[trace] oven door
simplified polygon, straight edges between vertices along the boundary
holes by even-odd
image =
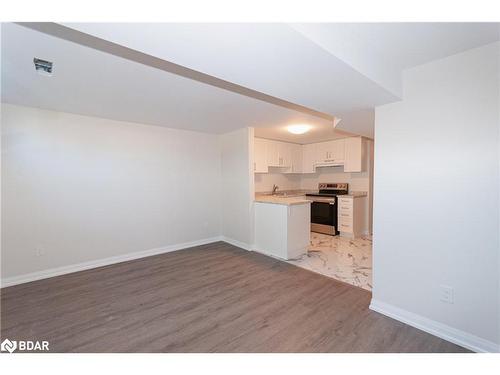
[[[311,204],[311,231],[321,233],[332,235],[336,235],[337,233],[336,229],[337,225],[337,210],[336,199],[320,200],[322,199],[315,199]]]

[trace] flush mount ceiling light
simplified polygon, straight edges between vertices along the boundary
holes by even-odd
[[[33,59],[33,60],[35,67],[36,70],[39,74],[47,76],[52,76],[53,68],[53,64],[52,62],[36,58]]]
[[[287,127],[287,129],[290,133],[295,134],[299,134],[297,135],[303,134],[309,131],[312,127],[312,126],[304,124],[298,124],[296,125],[292,125]]]

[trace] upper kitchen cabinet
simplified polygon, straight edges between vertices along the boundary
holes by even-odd
[[[269,141],[259,138],[255,138],[254,141],[254,173],[267,173],[268,171],[267,149]]]
[[[267,162],[268,167],[278,167],[280,162],[279,155],[278,146],[278,142],[269,140],[266,140],[267,144],[267,150],[266,154]]]
[[[345,139],[345,153],[344,172],[361,172],[366,171],[367,157],[367,147],[368,145],[366,140],[360,137],[351,137]]]
[[[344,163],[345,157],[345,139],[338,139],[331,141],[325,142],[321,142],[316,144],[316,159],[317,163],[333,163],[340,164]]]
[[[268,167],[273,167],[286,168],[290,167],[292,155],[291,154],[291,144],[284,142],[269,140],[267,140],[267,157]]]
[[[367,170],[367,160],[369,152],[369,141],[361,137],[351,137],[325,142],[303,145],[296,144],[259,138],[255,138],[254,169],[254,173],[269,173],[268,167],[280,168],[274,172],[283,173],[316,173],[316,166],[343,166],[345,172],[362,172]]]
[[[302,148],[302,173],[315,173],[316,171],[315,167],[316,161],[316,150],[317,144],[308,144],[301,146]]]
[[[345,161],[345,139],[339,139],[331,142],[331,148],[330,155],[331,159],[335,162],[341,163]]]
[[[303,173],[303,153],[302,146],[298,144],[289,144],[291,158],[290,161],[290,165],[286,173]]]
[[[277,146],[278,154],[278,167],[286,168],[291,167],[292,161],[292,148],[293,144],[284,142],[275,142],[279,145]]]

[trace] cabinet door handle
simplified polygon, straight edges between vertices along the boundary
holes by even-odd
[[[254,171],[256,171],[256,162],[254,162]]]

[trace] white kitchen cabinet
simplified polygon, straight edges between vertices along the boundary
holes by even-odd
[[[290,165],[286,173],[302,173],[302,146],[297,144],[290,144],[290,153],[291,157],[290,162],[291,160]]]
[[[345,159],[345,141],[346,140],[342,139],[335,140],[326,142],[322,142],[314,144],[316,147],[316,158],[317,162],[322,163],[337,163],[342,164]]]
[[[254,249],[259,252],[286,260],[297,258],[307,253],[307,250],[310,243],[310,202],[291,205],[259,202],[255,202],[254,206],[255,230]]]
[[[316,172],[315,168],[316,158],[316,144],[307,144],[302,146],[301,145],[302,151],[302,173],[314,173]]]
[[[259,138],[254,138],[254,173],[267,173],[268,171],[267,149],[269,141],[265,139]]]
[[[281,142],[277,142],[278,144],[278,166],[281,167],[290,167],[291,165],[292,151],[292,145],[291,143]]]
[[[316,166],[325,165],[344,165],[344,172],[362,172],[367,170],[369,149],[368,141],[360,137],[348,137],[350,138],[338,139],[332,141],[303,145],[298,145],[292,143],[255,138],[255,158],[254,169],[255,173],[268,173],[268,167],[275,167],[280,169],[273,172],[286,173],[316,173]]]
[[[315,161],[318,162],[323,163],[328,161],[329,159],[329,142],[319,142],[321,143],[316,143],[312,145],[315,146]]]
[[[366,161],[367,153],[366,148],[367,142],[360,137],[351,137],[345,139],[345,153],[344,172],[362,172],[366,170]]]
[[[345,160],[345,139],[338,139],[331,142],[331,147],[330,156],[333,161],[337,163],[343,163]]]
[[[279,165],[279,159],[278,142],[270,140],[267,140],[267,163],[269,167],[278,167]]]
[[[342,197],[338,196],[338,230],[340,231],[340,235],[344,237],[357,238],[368,232],[365,221],[367,209],[367,196],[350,196]]]
[[[276,167],[285,168],[291,166],[291,144],[289,143],[277,141],[268,140],[267,147],[267,161],[269,167]]]

